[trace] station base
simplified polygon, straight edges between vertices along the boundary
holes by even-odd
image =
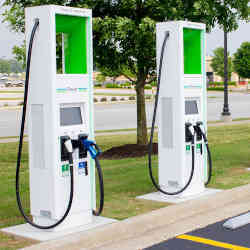
[[[72,228],[65,230],[54,232],[49,231],[45,230],[40,230],[33,227],[28,224],[23,224],[6,228],[1,229],[0,231],[17,236],[18,236],[35,240],[40,241],[47,241],[57,239],[65,236],[70,234],[82,232],[94,229],[117,221],[117,220],[112,219],[98,216],[93,218],[93,222],[79,227]]]
[[[184,202],[190,200],[205,198],[208,196],[209,196],[221,191],[222,190],[216,189],[206,188],[205,191],[200,193],[196,195],[191,195],[186,197],[182,197],[172,196],[166,195],[160,192],[155,192],[140,196],[138,196],[135,198],[142,199],[150,200],[154,201],[170,203],[175,203],[175,204]]]

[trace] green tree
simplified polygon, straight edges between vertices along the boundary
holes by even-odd
[[[100,75],[99,73],[99,77],[101,77],[101,75],[104,79],[103,83],[105,81],[107,77],[108,77],[112,78],[112,82],[115,83],[116,78],[117,78],[122,74],[119,72],[114,71],[116,70],[112,71],[111,71],[104,66],[104,68],[101,64],[100,66],[99,64],[98,69],[101,73]]]
[[[11,66],[9,60],[1,59],[0,57],[0,73],[10,73],[11,71]]]
[[[170,20],[186,20],[206,23],[209,31],[216,23],[223,24],[230,21],[226,24],[229,30],[236,27],[238,18],[245,15],[245,10],[249,0],[226,0],[222,1],[208,0],[77,0],[38,0],[34,1],[20,0],[6,0],[4,4],[10,6],[4,14],[5,19],[11,26],[13,30],[24,32],[24,8],[30,6],[46,4],[54,4],[78,7],[88,7],[93,10],[94,50],[94,60],[97,68],[103,67],[110,72],[116,72],[128,78],[135,86],[137,98],[137,143],[143,145],[147,144],[147,134],[144,90],[144,86],[156,79],[156,58],[155,23]]]
[[[15,60],[22,64],[22,68],[24,69],[26,65],[26,49],[25,42],[23,42],[23,43],[20,47],[18,46],[14,46],[12,49],[12,53],[14,56]]]
[[[105,82],[106,78],[106,76],[101,73],[98,73],[97,77],[96,75],[96,82],[100,83],[98,84],[103,84]]]
[[[10,64],[10,71],[14,73],[19,73],[23,72],[23,69],[22,64],[14,59],[10,59],[12,60],[9,60]]]
[[[224,34],[224,77],[223,75],[224,83],[224,101],[222,115],[227,116],[231,115],[229,110],[228,95],[228,80],[229,76],[228,67],[229,64],[227,46],[228,48],[228,33],[238,28],[238,19],[247,20],[249,19],[249,0],[204,0],[202,7],[205,11],[209,13],[210,19],[210,23],[217,23],[222,30],[223,28]]]
[[[212,59],[211,66],[214,72],[219,76],[223,78],[224,78],[224,48],[222,47],[218,47],[213,51],[214,55]],[[231,56],[230,58],[228,52],[228,75],[229,79],[231,79],[231,75],[233,71],[232,60]]]
[[[233,64],[235,72],[237,72],[240,77],[245,78],[250,78],[250,42],[243,42],[234,55],[233,62]]]

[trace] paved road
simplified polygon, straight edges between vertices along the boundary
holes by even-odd
[[[136,104],[131,104],[126,103],[122,104],[113,104],[95,105],[95,126],[96,130],[117,129],[132,128],[136,128]],[[20,122],[21,112],[18,110],[0,110],[0,137],[5,136],[13,136],[18,135],[20,126],[19,124]],[[231,93],[229,97],[230,107],[232,114],[233,118],[250,117],[250,94],[236,93]],[[208,104],[208,120],[219,120],[223,104],[223,93],[219,93],[209,93]],[[147,103],[146,108],[147,115],[148,121],[148,126],[150,126],[152,117],[153,103]]]
[[[224,225],[225,220],[224,220],[208,226],[207,227],[190,232],[184,235],[177,236],[176,238],[165,241],[145,249],[146,250],[208,250],[232,249],[245,250],[250,249],[250,240],[249,236],[250,230],[250,223],[236,230],[228,230],[222,227],[223,223]]]

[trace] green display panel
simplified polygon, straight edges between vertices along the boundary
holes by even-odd
[[[201,74],[202,72],[202,39],[201,34],[202,36],[202,30],[187,28],[183,28],[183,32],[184,60],[184,74]]]
[[[87,17],[82,17],[63,15],[56,14],[56,45],[57,43],[56,50],[57,73],[72,74],[87,74]]]

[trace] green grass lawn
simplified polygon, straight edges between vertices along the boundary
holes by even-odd
[[[134,197],[144,194],[155,191],[149,178],[147,166],[147,157],[139,158],[129,158],[121,160],[101,160],[104,172],[105,194],[105,207],[103,212],[103,216],[111,217],[117,219],[123,219],[166,206],[168,205],[157,202],[138,200]],[[245,170],[250,166],[250,124],[237,125],[220,127],[209,127],[209,138],[212,154],[214,161],[214,167],[213,178],[209,186],[214,188],[227,189],[250,183],[250,171]],[[17,208],[15,194],[15,171],[17,143],[9,143],[7,144],[0,144],[0,188],[1,192],[0,213],[0,228],[24,222]],[[104,151],[112,147],[136,142],[136,134],[125,134],[127,135],[97,136],[97,142]],[[24,203],[27,210],[29,206],[28,197],[28,162],[27,143],[25,143],[21,176],[21,191],[24,192]],[[0,233],[0,249],[16,249],[31,244],[30,240],[19,239]],[[157,155],[153,159],[155,174],[157,171]]]

